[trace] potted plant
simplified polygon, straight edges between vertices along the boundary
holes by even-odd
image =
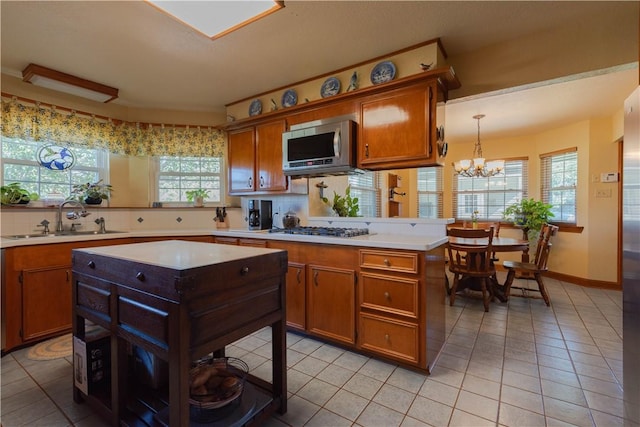
[[[200,188],[198,189],[190,190],[186,191],[186,196],[188,201],[194,203],[194,207],[204,207],[204,199],[209,198],[208,190]]]
[[[71,195],[68,199],[76,200],[82,203],[97,205],[102,203],[102,200],[107,200],[113,190],[112,186],[108,184],[103,184],[103,179],[95,183],[86,183],[73,185]]]
[[[530,232],[533,237],[537,235],[544,224],[548,222],[554,215],[552,211],[552,205],[530,198],[532,199],[524,199],[517,203],[510,205],[505,209],[503,214],[504,218],[510,221],[515,225],[523,229],[523,235],[528,238]]]
[[[324,197],[322,198],[323,202],[330,205],[334,211],[341,217],[354,217],[358,216],[359,207],[358,198],[352,198],[350,194],[350,186],[347,186],[345,193],[345,197],[341,196],[334,191],[334,196],[332,204],[330,203],[328,198]]]
[[[0,199],[2,205],[6,205],[27,204],[31,201],[39,200],[39,195],[36,193],[30,192],[22,187],[19,183],[15,182],[4,186],[0,187]]]

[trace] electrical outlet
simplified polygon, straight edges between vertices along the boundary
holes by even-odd
[[[612,197],[612,193],[611,189],[597,189],[596,192],[595,197],[598,198],[610,198]]]

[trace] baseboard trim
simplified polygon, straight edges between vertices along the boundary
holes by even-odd
[[[561,273],[550,271],[548,271],[545,276],[561,281],[570,283],[586,287],[622,291],[622,287],[620,283],[614,282],[587,279]],[[503,266],[499,265],[498,270],[506,271]]]

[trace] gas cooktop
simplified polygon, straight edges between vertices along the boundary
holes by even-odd
[[[306,226],[302,227],[298,227],[278,229],[270,229],[269,232],[274,233],[296,234],[305,235],[327,236],[336,237],[352,237],[369,234],[368,228],[352,228],[330,227],[319,227]]]

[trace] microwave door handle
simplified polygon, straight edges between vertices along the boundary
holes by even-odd
[[[341,139],[340,128],[337,128],[334,134],[333,142],[334,148],[335,157],[340,157],[340,145]]]

